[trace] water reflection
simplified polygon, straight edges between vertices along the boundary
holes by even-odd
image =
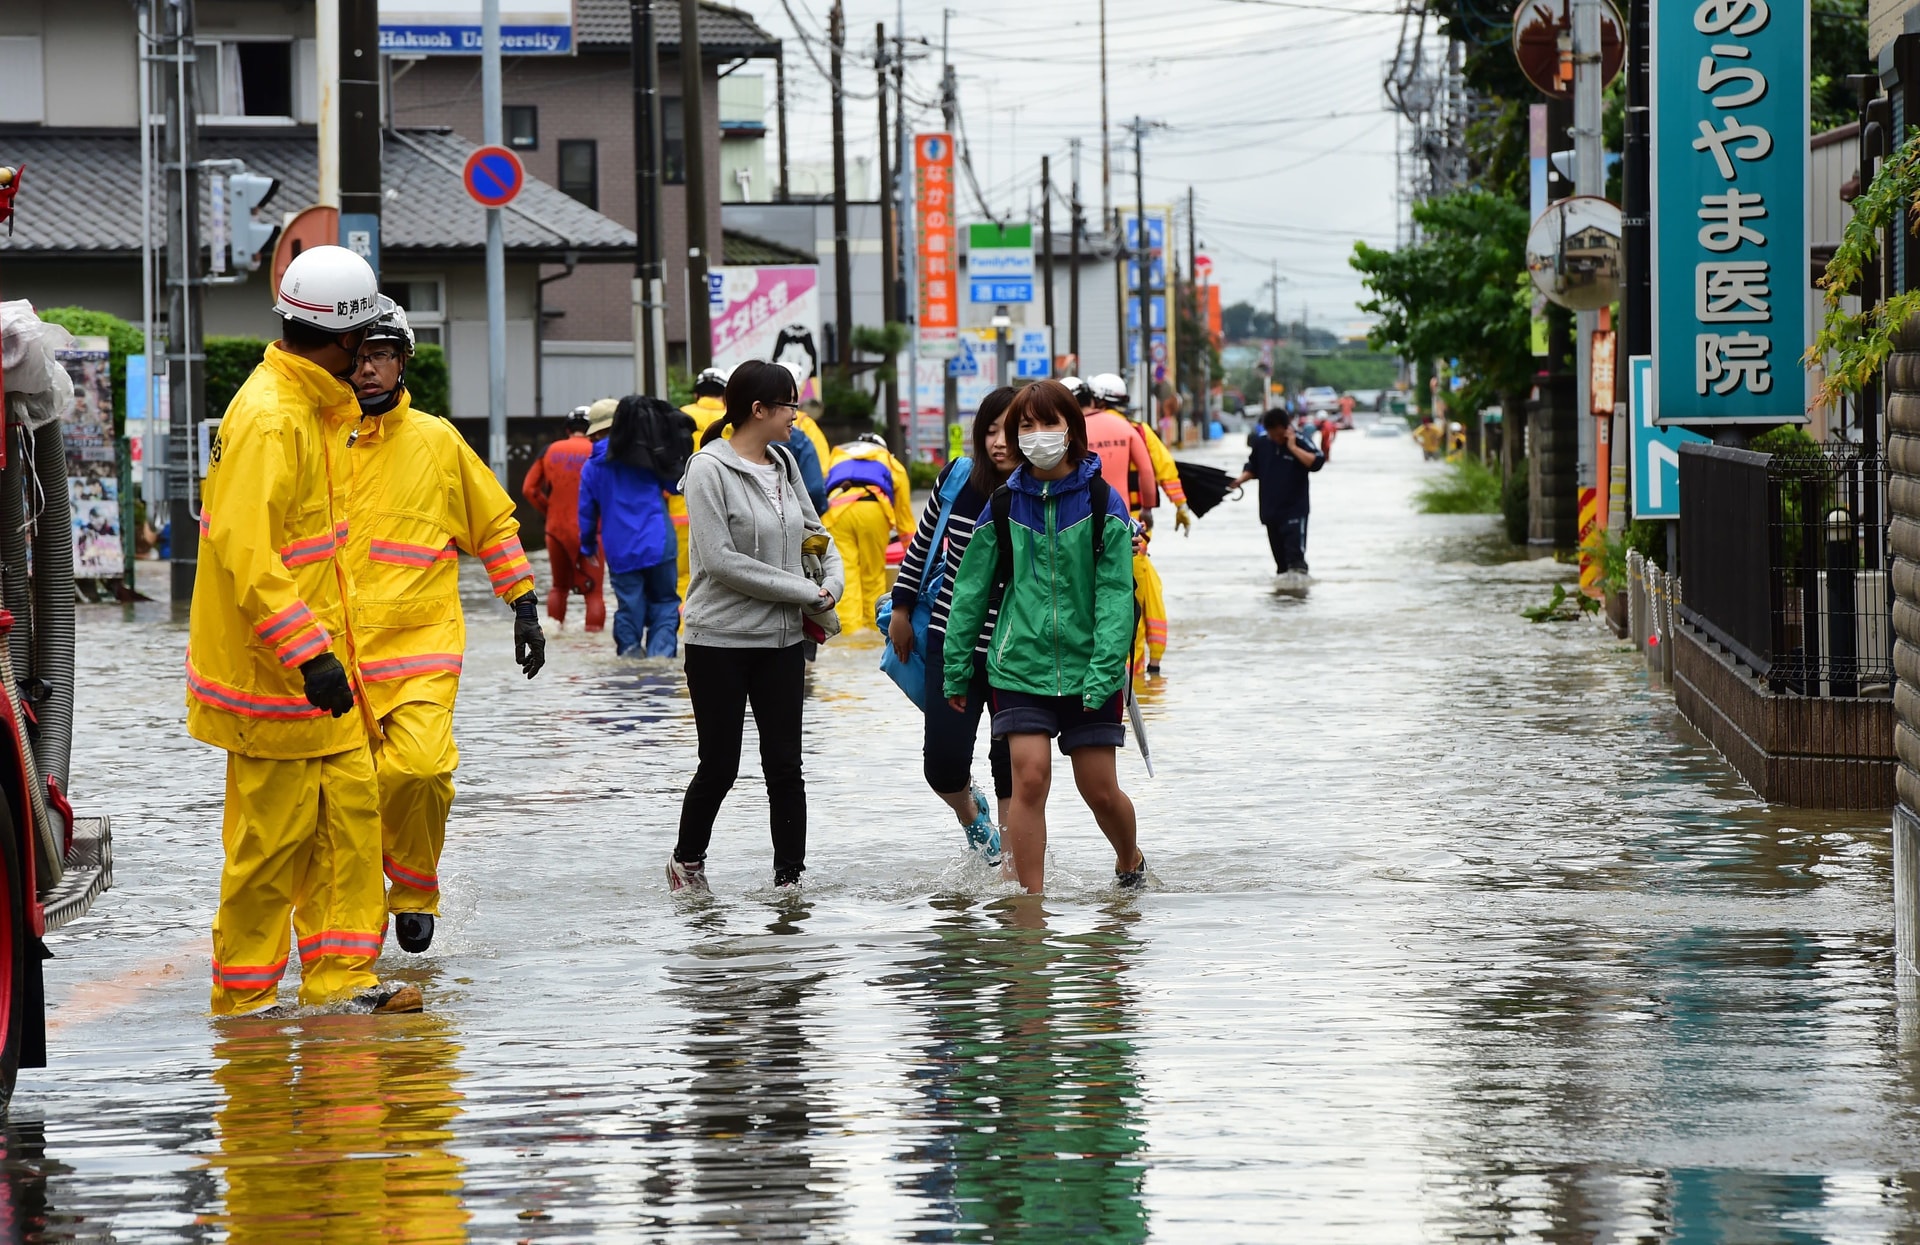
[[[810,1237],[839,1218],[841,1172],[816,1151],[821,1133],[834,1129],[835,1108],[825,1086],[824,1059],[812,1036],[820,1029],[819,995],[836,960],[804,935],[812,907],[802,898],[776,909],[764,935],[731,936],[717,907],[701,911],[689,921],[693,934],[705,936],[688,955],[668,965],[674,986],[667,994],[690,1014],[683,1058],[691,1070],[680,1109],[670,1110],[655,1141],[683,1142],[686,1159],[670,1164],[653,1201],[670,1201],[686,1212],[671,1217],[733,1240],[790,1240]]]
[[[446,1147],[461,1109],[456,1062],[461,1051],[447,1022],[426,1014],[413,1017],[325,1016],[279,1025],[249,1021],[223,1025],[214,1046],[214,1081],[226,1095],[215,1115],[217,1151],[205,1161],[225,1184],[224,1212],[201,1220],[225,1228],[234,1242],[371,1240],[425,1242],[465,1240],[469,1215],[461,1205],[462,1161]]]
[[[952,900],[920,959],[888,982],[921,1012],[926,1037],[913,1075],[936,1133],[904,1160],[919,1167],[914,1190],[929,1203],[927,1219],[909,1238],[918,1241],[1073,1240],[1134,1242],[1146,1240],[1149,1220],[1141,1199],[1144,1172],[1139,1076],[1131,1034],[1138,1031],[1134,995],[1123,974],[1138,947],[1129,930],[1138,914],[1118,905],[1082,934],[1054,928],[1040,900],[1021,896],[978,909],[967,899]]]

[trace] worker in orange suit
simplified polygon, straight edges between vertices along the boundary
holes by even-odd
[[[551,585],[547,596],[547,616],[564,626],[569,593],[579,589],[585,600],[585,630],[598,633],[605,627],[604,578],[599,562],[580,555],[577,503],[580,474],[594,447],[587,434],[591,407],[576,407],[566,419],[567,436],[551,444],[526,472],[520,493],[545,519],[545,542],[549,557]],[[611,407],[613,399],[603,399]]]
[[[207,466],[186,666],[188,734],[228,752],[222,838],[225,858],[214,925],[211,1008],[219,1016],[278,1012],[277,991],[289,959],[289,924],[298,936],[301,1004],[377,1012],[419,1011],[423,997],[414,985],[382,984],[373,968],[382,947],[386,914],[380,869],[380,820],[369,740],[374,730],[357,671],[349,575],[337,554],[348,533],[346,441],[360,410],[346,381],[370,324],[389,306],[368,263],[349,249],[322,245],[304,249],[282,275],[275,307],[283,332],[229,404]]]
[[[515,658],[529,679],[544,665],[544,643],[531,568],[520,543],[511,499],[493,473],[447,420],[413,409],[404,378],[415,340],[403,311],[396,308],[376,321],[359,353],[354,382],[361,415],[344,456],[350,475],[350,535],[343,551],[356,585],[352,611],[360,636],[361,675],[368,705],[382,728],[372,751],[378,775],[383,868],[389,883],[387,903],[402,951],[423,953],[432,943],[440,896],[439,867],[459,756],[451,725],[467,641],[457,562],[461,552],[480,558],[496,596],[514,609]]]

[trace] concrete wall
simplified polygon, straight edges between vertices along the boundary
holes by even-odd
[[[1868,48],[1873,55],[1884,60],[1884,55],[1898,36],[1908,31],[1907,19],[1909,14],[1920,12],[1920,4],[1913,0],[1868,0]]]
[[[630,72],[626,54],[585,53],[575,57],[508,57],[503,64],[503,104],[538,107],[539,147],[519,153],[531,174],[557,187],[559,141],[591,138],[598,147],[598,211],[633,229],[636,225]],[[394,68],[390,115],[398,127],[442,125],[477,143],[483,133],[478,58],[437,57]],[[581,265],[573,276],[547,286],[546,306],[564,313],[547,324],[546,338],[561,341],[631,341],[631,268],[623,265]],[[667,268],[667,331],[670,342],[685,342],[686,254],[685,187],[668,184],[661,194]],[[716,68],[709,63],[706,96],[707,169],[712,199],[708,227],[713,249],[720,245],[719,107]],[[670,97],[682,94],[677,62],[669,59],[661,64],[661,93]]]
[[[41,42],[44,124],[51,126],[133,127],[137,122],[137,29],[132,7],[123,0],[7,0],[0,4],[0,36],[37,36]]]

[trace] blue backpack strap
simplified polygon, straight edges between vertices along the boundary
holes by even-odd
[[[945,536],[955,505],[970,476],[972,464],[970,458],[960,457],[950,465],[937,496],[940,503],[939,517],[929,543],[926,568],[922,575],[920,597],[930,601],[939,595],[946,573]]]

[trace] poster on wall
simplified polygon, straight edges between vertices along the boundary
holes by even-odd
[[[114,435],[112,390],[107,338],[77,336],[70,347],[57,355],[74,383],[75,405],[62,427],[66,451],[75,579],[100,579],[120,576],[124,571],[120,524],[117,454]]]
[[[714,269],[709,275],[709,315],[714,366],[728,370],[745,360],[756,359],[795,364],[803,377],[800,398],[804,402],[820,399],[821,315],[818,265],[736,266]]]

